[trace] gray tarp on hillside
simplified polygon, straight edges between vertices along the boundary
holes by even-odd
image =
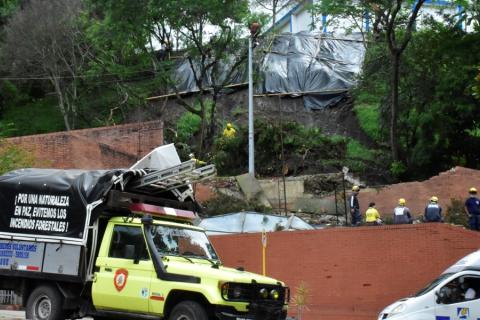
[[[287,33],[276,36],[273,40],[264,40],[255,50],[256,67],[261,76],[261,83],[257,83],[257,93],[285,93],[303,98],[305,107],[309,109],[320,109],[333,105],[344,97],[346,91],[354,85],[356,77],[360,72],[365,52],[365,48],[360,35],[334,35],[322,33],[301,32],[295,34]],[[175,80],[179,91],[193,92],[198,91],[191,65],[188,60],[177,60]],[[233,83],[247,82],[246,64],[234,76]],[[231,70],[229,62],[219,70],[226,70],[222,77]],[[211,79],[207,78],[203,80],[206,85],[211,86]],[[198,75],[198,66],[193,66]]]
[[[310,230],[314,229],[313,227],[300,218],[295,216],[280,216],[255,212],[237,212],[239,213],[234,213],[216,216],[209,218],[203,219],[199,225],[200,227],[204,228],[209,235],[220,234],[239,233],[260,232],[264,231],[269,232],[284,230]]]

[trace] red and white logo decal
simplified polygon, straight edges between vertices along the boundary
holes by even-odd
[[[114,285],[118,292],[122,291],[125,286],[127,282],[128,276],[128,270],[124,269],[119,269],[115,272],[114,281]]]

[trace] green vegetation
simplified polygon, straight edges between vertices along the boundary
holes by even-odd
[[[26,1],[9,0],[0,3],[0,59],[4,60],[0,74],[12,80],[0,82],[0,127],[9,128],[5,135],[21,135],[122,123],[128,120],[133,110],[140,113],[154,112],[145,98],[151,95],[173,93],[176,103],[187,112],[165,132],[166,140],[176,142],[183,158],[193,151],[200,159],[214,161],[222,175],[246,172],[248,143],[246,128],[239,125],[235,139],[220,138],[223,124],[217,113],[217,103],[234,75],[243,65],[246,57],[245,40],[241,32],[249,22],[265,18],[250,14],[247,1],[198,0],[137,0],[50,0],[47,5],[39,0]],[[369,149],[359,141],[346,137],[328,137],[317,128],[306,128],[294,122],[260,121],[256,126],[256,167],[260,175],[300,174],[340,170],[343,165],[366,177],[392,177],[403,180],[424,178],[458,165],[480,168],[478,153],[480,146],[480,123],[477,116],[480,105],[480,52],[477,47],[480,40],[478,8],[465,1],[462,7],[475,14],[445,17],[447,22],[442,24],[426,19],[419,30],[415,30],[416,10],[421,8],[425,0],[380,1],[325,0],[309,8],[314,12],[329,12],[329,19],[344,18],[361,22],[352,24],[359,28],[368,44],[363,70],[356,88],[352,91],[355,113],[363,130],[373,141],[373,149]],[[175,79],[172,69],[182,56],[195,70],[189,79]],[[178,81],[195,82],[199,92],[192,97],[180,95]],[[372,31],[361,30],[366,11],[371,13]],[[244,117],[246,108],[233,105],[232,115],[239,118]],[[215,34],[208,38],[203,35],[206,25],[215,26]],[[471,24],[473,31],[468,33],[459,28],[459,23]],[[31,28],[37,21],[43,28]],[[36,55],[37,49],[48,54]]]
[[[451,199],[451,203],[448,205],[445,217],[445,222],[457,225],[461,225],[465,227],[468,227],[468,218],[464,210],[464,201],[457,199]]]
[[[345,139],[333,139],[325,135],[317,128],[306,128],[294,122],[286,122],[282,125],[268,121],[257,120],[255,124],[255,158],[256,164],[263,164],[256,167],[256,172],[263,176],[279,175],[283,172],[288,175],[319,171],[324,171],[334,161],[345,158]],[[248,161],[248,128],[241,126],[237,131],[237,136],[233,139],[228,139],[221,137],[216,140],[213,160],[218,170],[221,175],[234,175],[246,172]],[[282,162],[282,139],[283,141],[283,154],[284,158]]]
[[[61,114],[59,114],[53,97],[43,99],[33,100],[30,102],[25,102],[21,105],[17,106],[11,105],[5,107],[1,123],[12,123],[12,130],[6,135],[9,136],[28,135],[52,132],[57,131],[62,131],[64,128]]]
[[[410,45],[404,54],[400,75],[399,89],[400,95],[398,112],[397,131],[399,153],[397,162],[390,160],[390,171],[393,176],[402,180],[425,178],[458,165],[480,168],[476,151],[480,146],[480,137],[477,133],[479,127],[477,117],[480,101],[474,98],[472,88],[478,72],[477,67],[480,63],[480,53],[474,48],[480,40],[480,33],[465,33],[458,28],[433,23],[429,26],[413,34]],[[375,125],[374,116],[367,116],[364,104],[372,105],[375,101],[379,102],[379,119],[380,127],[387,127],[390,120],[388,90],[381,84],[388,83],[388,53],[383,43],[372,43],[367,52],[363,76],[356,91],[363,93],[357,99],[360,103],[356,110],[362,126],[367,133],[380,138],[380,145],[389,145],[390,141],[380,134]]]
[[[3,140],[0,140],[0,174],[13,170],[17,169],[22,168],[32,167],[35,162],[34,156],[31,153]]]
[[[354,110],[359,121],[361,127],[368,136],[373,140],[377,142],[381,142],[383,137],[381,127],[379,104],[356,104]]]

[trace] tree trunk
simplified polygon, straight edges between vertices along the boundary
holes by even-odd
[[[209,148],[213,143],[215,137],[216,131],[216,104],[218,99],[217,94],[219,93],[214,92],[212,96],[212,107],[210,113],[211,111],[209,122],[209,128],[207,138],[207,142]]]
[[[65,107],[65,104],[63,95],[62,91],[60,87],[59,81],[57,77],[53,77],[53,81],[54,86],[58,99],[58,105],[63,117],[66,130],[66,131],[70,131],[71,129],[69,121],[68,112]]]
[[[205,142],[207,123],[208,119],[207,118],[207,112],[205,102],[203,101],[203,97],[200,97],[199,101],[201,109],[201,125],[199,138],[198,147],[198,158],[203,157]]]
[[[399,161],[398,147],[397,130],[397,126],[399,102],[399,81],[400,61],[401,55],[397,52],[392,52],[391,56],[392,68],[391,81],[390,85],[391,89],[391,108],[390,131],[390,137],[391,153],[393,161]]]

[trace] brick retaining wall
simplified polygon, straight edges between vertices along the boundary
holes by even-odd
[[[375,202],[380,213],[384,215],[392,215],[399,198],[406,198],[407,205],[415,216],[423,215],[423,211],[431,196],[438,196],[440,205],[443,207],[445,213],[448,206],[451,202],[452,198],[459,199],[463,201],[468,197],[468,191],[470,187],[475,187],[480,191],[480,170],[476,170],[462,167],[456,167],[448,171],[442,173],[427,180],[419,182],[418,181],[391,185],[383,188],[362,190],[359,195],[359,198],[362,215],[367,209],[369,202]]]
[[[387,305],[400,298],[413,294],[436,277],[450,265],[467,254],[480,248],[480,233],[445,224],[419,224],[415,225],[349,228],[337,228],[309,231],[283,232],[268,233],[267,275],[284,281],[291,287],[293,296],[300,282],[304,281],[310,290],[309,305],[304,320],[376,319],[377,314]],[[261,234],[251,234],[226,235],[211,237],[214,245],[225,265],[233,267],[244,266],[246,270],[261,273]],[[291,313],[295,315],[295,307],[291,306]]]
[[[151,121],[149,122],[137,123],[107,127],[87,129],[36,135],[18,137],[6,139],[10,142],[32,152],[37,160],[36,167],[65,168],[92,169],[100,169],[129,167],[142,157],[153,149],[163,144],[163,121]]]

